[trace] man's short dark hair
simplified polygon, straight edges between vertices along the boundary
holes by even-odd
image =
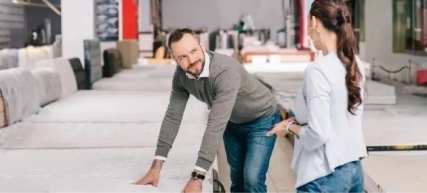
[[[194,31],[190,29],[186,28],[181,28],[174,30],[170,35],[168,39],[168,45],[167,45],[169,49],[171,49],[171,45],[173,42],[177,42],[181,40],[183,38],[184,34],[189,34],[194,36],[195,38],[196,36],[196,35]]]

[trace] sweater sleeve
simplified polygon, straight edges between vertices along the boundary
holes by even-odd
[[[155,155],[158,158],[166,159],[170,150],[171,149],[178,132],[182,119],[189,96],[188,92],[182,85],[179,78],[180,74],[178,68],[177,68],[174,75],[172,85],[172,89],[169,104],[163,120],[161,126],[157,144],[157,147]]]
[[[326,143],[328,139],[328,135],[331,131],[330,110],[330,98],[331,86],[322,72],[316,68],[311,68],[307,70],[305,75],[304,90],[305,99],[307,106],[308,120],[308,124],[302,127],[298,135],[299,140],[304,148],[310,151],[316,149],[320,147]]]
[[[230,69],[225,69],[215,78],[214,83],[214,91],[215,95],[213,101],[212,107],[208,117],[208,121],[206,130],[204,134],[201,146],[196,163],[196,167],[199,167],[207,171],[211,166],[217,152],[224,132],[227,124],[229,120],[237,97],[238,92],[240,88],[241,78],[239,71],[235,67]]]

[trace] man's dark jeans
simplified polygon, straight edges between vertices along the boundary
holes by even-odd
[[[232,183],[231,186],[231,192],[255,192],[260,193],[267,192],[267,188],[265,184],[267,171],[269,166],[270,159],[275,145],[276,136],[267,137],[266,135],[275,125],[281,121],[280,112],[278,111],[270,116],[259,118],[259,119],[248,123],[240,124],[236,124],[229,122],[223,136],[227,159],[230,169],[231,174],[230,174]]]

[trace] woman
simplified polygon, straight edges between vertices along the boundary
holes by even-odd
[[[315,0],[311,6],[308,33],[316,49],[322,51],[324,56],[308,67],[305,72],[304,83],[295,100],[295,117],[284,121],[275,126],[268,134],[283,136],[290,133],[295,135],[295,141],[292,168],[297,173],[297,180],[296,187],[298,192],[363,192],[363,171],[360,159],[367,156],[361,127],[363,104],[364,71],[361,64],[357,59],[356,39],[351,24],[350,12],[342,0]]]

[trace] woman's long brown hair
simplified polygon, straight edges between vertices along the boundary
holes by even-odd
[[[347,110],[354,115],[357,108],[362,103],[361,88],[359,84],[362,76],[360,71],[356,62],[356,56],[358,53],[357,43],[351,23],[351,15],[346,4],[341,0],[315,0],[311,6],[310,15],[319,19],[327,29],[334,31],[337,35],[337,54],[340,60],[344,63],[346,71],[346,85],[348,92],[348,101]]]

